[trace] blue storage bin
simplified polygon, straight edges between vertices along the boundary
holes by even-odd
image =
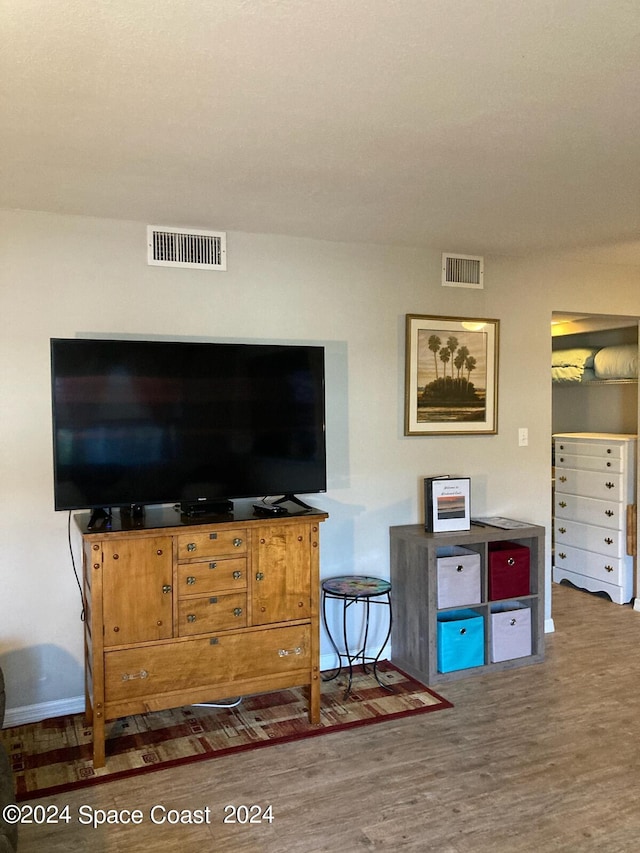
[[[484,640],[484,616],[471,609],[461,609],[438,614],[437,637],[437,657],[438,671],[442,673],[484,665],[485,661]]]

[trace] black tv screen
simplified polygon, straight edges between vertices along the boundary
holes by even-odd
[[[324,349],[318,346],[76,339],[51,339],[55,509],[59,510],[116,507],[316,493],[326,490],[324,379]]]

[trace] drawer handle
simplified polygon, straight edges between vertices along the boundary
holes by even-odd
[[[611,482],[608,482],[604,485],[606,485],[606,488],[611,489],[615,487],[615,484]]]
[[[606,571],[610,573],[614,571],[614,569],[612,566],[608,565],[607,565],[604,567]]]
[[[234,578],[232,579],[238,580],[242,578],[242,572],[240,571],[234,571],[232,577]]]
[[[610,510],[606,510],[605,513],[608,517],[612,517],[614,515],[614,511]]]
[[[611,463],[608,461],[607,460],[606,467],[611,467]]]
[[[560,527],[559,530],[560,533],[566,533],[566,528],[564,527]]]
[[[264,573],[261,572],[257,572],[256,575],[256,579],[257,581],[261,581],[264,580]]]
[[[509,557],[507,560],[507,565],[511,566],[515,565],[515,560],[513,557]]]
[[[462,635],[465,635],[467,630],[466,628],[461,628],[459,632],[461,636]]]
[[[242,615],[243,611],[242,608],[237,607],[239,608],[234,608],[233,612],[234,616],[238,617]]]
[[[171,592],[172,590],[172,586],[168,584],[163,584],[162,589],[163,594],[167,594]]]
[[[564,476],[560,476],[559,480],[563,483],[566,482],[567,478]]]
[[[612,450],[609,448],[607,448],[606,452],[609,454],[611,454]]]
[[[566,553],[560,552],[558,556],[559,556],[560,559],[566,559],[567,556]]]
[[[243,544],[243,540],[240,538],[234,538],[233,540],[233,544],[236,548],[241,546]]]
[[[139,671],[141,672],[135,673],[124,673],[122,676],[122,681],[126,681],[138,679],[146,679],[148,676],[148,672],[144,670]]]
[[[216,540],[218,535],[217,533],[210,533],[209,535],[209,539],[212,540]]]
[[[564,457],[560,457],[560,461],[562,462],[566,461],[564,459]]]
[[[566,502],[560,500],[559,505],[562,508],[566,508],[567,504]]]
[[[194,576],[188,576],[186,579],[186,580],[187,585],[194,585],[196,582],[196,577]]]
[[[196,616],[195,614],[188,614],[186,618],[186,619],[188,623],[193,623],[195,622],[197,617]]]
[[[187,548],[186,548],[188,552],[193,552],[197,550],[197,544],[192,542],[187,544]]]
[[[209,563],[209,569],[211,570],[216,568],[217,566],[217,562],[214,561]]]
[[[209,600],[209,604],[217,604],[218,602],[218,597],[210,597]]]
[[[462,572],[464,568],[465,567],[461,564],[459,564],[458,566],[457,564],[456,571],[458,572]]]
[[[510,621],[510,625],[512,626],[516,625],[517,621],[516,618],[512,618]]]
[[[614,540],[613,539],[609,537],[605,537],[604,542],[609,545],[613,544]]]
[[[292,649],[279,649],[278,652],[279,657],[283,657],[291,655],[301,655],[303,651],[302,647],[296,647]]]

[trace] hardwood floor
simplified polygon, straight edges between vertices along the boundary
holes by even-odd
[[[232,756],[42,800],[42,804],[70,805],[70,824],[20,827],[20,853],[50,853],[202,850],[217,853],[301,853],[376,851],[437,851],[441,853],[509,853],[559,851],[637,851],[640,840],[640,613],[569,587],[553,585],[553,611],[556,633],[546,636],[547,656],[543,664],[438,686],[438,691],[456,705],[453,709]],[[79,824],[79,807],[90,809],[141,809],[143,824],[93,827]],[[169,809],[210,809],[209,823],[198,825],[155,825],[149,817],[154,804]],[[272,806],[273,822],[224,824],[225,806]]]

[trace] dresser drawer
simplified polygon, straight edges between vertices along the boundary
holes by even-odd
[[[561,493],[556,493],[554,501],[554,515],[557,520],[565,519],[577,521],[588,524],[593,524],[621,531],[626,523],[625,508],[623,504],[608,501]]]
[[[604,441],[595,442],[586,440],[566,439],[556,439],[555,448],[556,456],[563,453],[585,456],[592,456],[613,459],[620,459],[623,455],[624,444]]]
[[[196,597],[180,600],[178,608],[178,630],[179,636],[188,636],[237,628],[247,627],[247,600],[246,593],[241,592],[221,595]]]
[[[178,592],[179,596],[203,593],[210,593],[225,590],[243,590],[247,588],[247,562],[246,557],[238,557],[183,564],[178,565]]]
[[[557,519],[555,523],[555,536],[556,550],[565,545],[596,552],[603,555],[621,558],[625,556],[626,546],[626,537],[622,532],[598,526],[585,524],[564,519]]]
[[[224,530],[182,534],[178,535],[178,560],[202,559],[211,557],[232,556],[238,554],[243,554],[247,552],[247,541],[248,537],[247,530],[242,528]]]
[[[225,634],[212,638],[200,638],[109,652],[105,653],[105,689],[107,702],[123,701],[204,687],[310,669],[311,664],[310,643],[310,625],[302,625]]]
[[[586,551],[570,546],[557,544],[555,550],[554,565],[563,569],[567,570],[615,585],[621,585],[623,582],[625,569],[623,560],[592,552]]]
[[[624,500],[624,487],[622,475],[617,473],[603,473],[556,467],[555,478],[555,488],[557,493],[568,493],[618,502]]]
[[[569,468],[584,470],[621,473],[623,470],[623,460],[619,457],[592,456],[584,455],[576,455],[562,452],[555,455],[555,463],[556,467]]]

